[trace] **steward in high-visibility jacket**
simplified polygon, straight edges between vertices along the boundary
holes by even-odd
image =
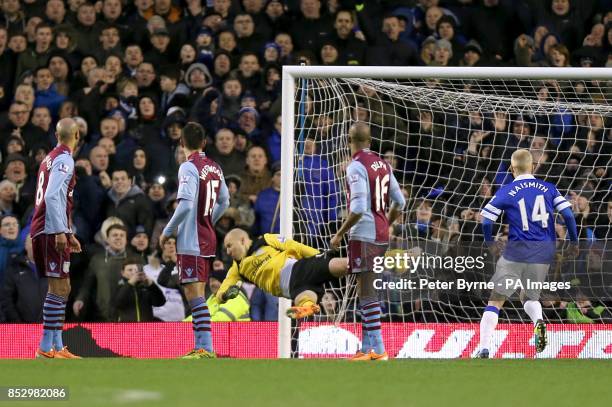
[[[240,290],[239,294],[234,298],[229,300],[222,304],[221,304],[213,293],[207,300],[207,304],[212,322],[234,322],[238,321],[243,322],[250,321],[250,303],[244,291]],[[183,321],[192,321],[192,316],[190,315]]]

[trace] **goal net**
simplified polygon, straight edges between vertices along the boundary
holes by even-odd
[[[547,279],[558,287],[546,286],[541,295],[545,317],[551,323],[611,322],[612,271],[610,169],[612,148],[612,71],[599,69],[598,76],[578,69],[561,77],[558,69],[470,71],[469,78],[464,71],[408,69],[373,71],[343,69],[332,75],[312,67],[294,67],[294,74],[285,79],[283,123],[284,144],[291,138],[291,146],[285,147],[283,170],[290,165],[293,172],[284,180],[281,204],[286,206],[281,232],[301,242],[324,251],[347,214],[346,169],[351,157],[347,135],[350,126],[358,120],[369,124],[373,138],[372,149],[391,165],[408,203],[401,217],[392,227],[388,255],[411,260],[382,268],[380,283],[401,283],[378,289],[385,323],[477,323],[491,292],[478,284],[459,290],[457,279],[470,283],[488,282],[493,274],[495,259],[484,249],[479,212],[498,189],[511,181],[510,156],[518,148],[528,148],[534,157],[536,177],[555,184],[571,204],[577,220],[581,249],[578,258],[569,261],[561,243]],[[321,316],[289,327],[282,341],[291,341],[291,356],[354,354],[358,344],[337,333],[348,329],[359,338],[361,320],[356,292],[356,276],[350,276],[326,287]],[[500,314],[500,323],[529,322],[518,296],[511,297]],[[495,240],[504,241],[509,231],[502,217],[494,229]],[[561,240],[567,235],[561,218],[557,216],[554,227]],[[422,280],[456,283],[450,287],[420,286]],[[465,258],[482,256],[484,267],[468,266]],[[395,341],[393,325],[385,331],[385,341]],[[326,335],[318,335],[309,327],[326,326]],[[346,255],[346,240],[340,254]]]

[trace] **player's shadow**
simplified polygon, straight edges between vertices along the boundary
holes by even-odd
[[[64,342],[70,346],[70,351],[77,355],[84,357],[123,357],[123,355],[118,354],[109,349],[99,346],[93,337],[91,331],[80,325],[78,325],[64,331],[63,336]]]

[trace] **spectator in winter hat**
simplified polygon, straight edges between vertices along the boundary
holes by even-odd
[[[322,46],[320,50],[320,61],[322,65],[337,65],[339,62],[339,51],[337,46],[334,41],[325,41]]]
[[[150,42],[152,47],[145,55],[145,60],[152,63],[155,66],[159,67],[174,62],[176,58],[175,52],[171,49],[170,44],[171,40],[169,31],[165,28],[157,28],[152,33],[150,37]]]
[[[197,89],[198,90],[204,89],[212,84],[212,78],[209,70],[204,64],[200,63],[195,63],[190,65],[185,74],[185,83],[193,90]]]
[[[478,64],[481,59],[482,53],[482,49],[476,40],[471,40],[465,45],[464,49],[463,58],[460,62],[460,66],[474,66],[478,65]]]
[[[163,128],[167,137],[175,143],[177,143],[180,139],[181,134],[181,130],[187,122],[185,111],[182,108],[175,106],[169,108],[166,114],[163,124]]]
[[[426,38],[423,42],[421,46],[420,57],[420,61],[422,65],[430,65],[433,60],[437,39],[432,35]]]
[[[450,61],[453,55],[453,51],[451,43],[447,40],[441,39],[436,42],[436,46],[434,52],[434,57],[432,65],[439,66],[449,66]]]
[[[267,42],[264,47],[263,56],[264,62],[268,63],[273,62],[278,62],[280,59],[281,53],[281,49],[279,45],[274,42]]]
[[[458,57],[463,54],[462,49],[463,46],[467,41],[462,35],[457,32],[456,21],[453,17],[448,15],[444,15],[437,21],[436,28],[436,33],[438,38],[446,40],[450,42],[456,56]]]
[[[254,108],[250,107],[241,108],[238,114],[238,122],[239,128],[245,132],[247,136],[250,141],[256,144],[260,144],[262,140],[260,140],[261,134],[260,130],[258,129],[259,115],[258,111]]]

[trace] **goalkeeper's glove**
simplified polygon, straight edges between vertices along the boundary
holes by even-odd
[[[227,301],[237,297],[240,293],[240,287],[236,285],[232,285],[224,292],[222,296],[222,300],[223,302],[227,302]]]
[[[315,257],[328,259],[332,259],[336,257],[340,257],[340,251],[337,249],[330,249],[315,255]]]

